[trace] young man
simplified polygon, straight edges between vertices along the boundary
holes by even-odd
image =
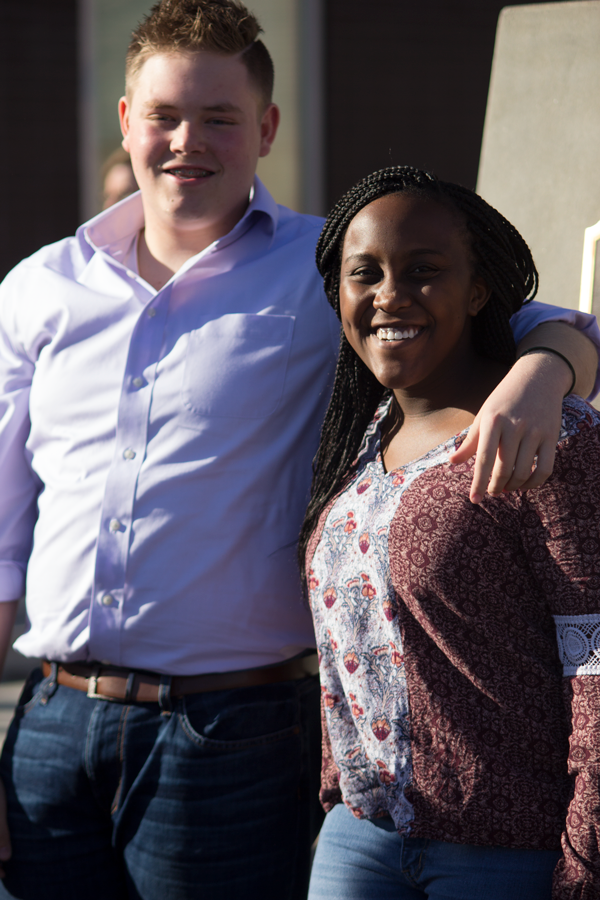
[[[280,115],[271,100],[272,68],[255,19],[233,0],[162,0],[136,32],[127,57],[127,91],[119,106],[124,140],[141,191],[81,227],[75,237],[43,249],[8,275],[0,295],[0,617],[5,647],[16,601],[26,586],[30,629],[17,643],[21,653],[49,660],[29,681],[5,745],[1,768],[8,799],[8,830],[0,823],[0,845],[9,896],[63,900],[138,898],[283,900],[305,896],[311,843],[317,830],[318,688],[310,618],[299,591],[294,545],[308,494],[310,467],[335,365],[338,325],[326,302],[312,258],[321,222],[278,206],[254,175],[257,159],[269,153]],[[474,493],[484,490],[500,443],[492,488],[526,482],[536,450],[547,469],[546,446],[554,444],[561,398],[572,382],[566,363],[542,352],[522,360],[479,420],[485,447]],[[531,345],[553,342],[576,360],[580,382],[594,370],[587,339],[563,325],[546,324],[528,337]],[[521,333],[551,315],[537,307],[520,326]],[[541,410],[528,432],[517,423],[532,406]]]

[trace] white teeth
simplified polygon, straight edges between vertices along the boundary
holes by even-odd
[[[379,328],[376,333],[379,340],[386,341],[395,341],[411,339],[417,335],[419,331],[419,329],[411,327],[404,331],[400,331],[389,328]]]

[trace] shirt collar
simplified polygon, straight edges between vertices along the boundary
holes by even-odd
[[[83,224],[77,231],[78,241],[95,252],[102,251],[118,262],[124,258],[136,234],[144,226],[144,220],[141,193],[138,191]],[[243,216],[230,232],[217,240],[203,251],[201,255],[216,251],[234,242],[254,225],[260,223],[270,246],[274,238],[279,218],[279,209],[272,196],[256,175],[249,196],[249,205]]]

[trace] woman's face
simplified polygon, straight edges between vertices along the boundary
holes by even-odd
[[[435,201],[400,193],[387,195],[374,201],[360,211],[350,223],[343,244],[340,284],[340,307],[342,324],[347,338],[354,350],[384,386],[396,390],[429,385],[451,376],[457,365],[463,366],[473,353],[470,337],[471,320],[487,301],[489,293],[483,280],[474,276],[467,231],[456,213]]]

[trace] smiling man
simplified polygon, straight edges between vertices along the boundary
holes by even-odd
[[[127,59],[126,94],[119,106],[125,146],[141,190],[82,226],[75,236],[43,249],[10,272],[0,292],[0,644],[7,646],[17,599],[26,589],[29,629],[16,643],[22,654],[47,660],[29,679],[8,736],[0,767],[7,794],[8,828],[0,821],[0,853],[10,897],[56,900],[190,900],[299,900],[306,894],[311,844],[318,827],[319,695],[311,620],[300,589],[294,551],[309,492],[311,464],[336,365],[338,327],[313,262],[321,221],[278,206],[253,173],[275,138],[280,113],[271,100],[273,69],[254,16],[232,0],[162,0],[134,33]],[[562,396],[572,384],[569,366],[558,356],[540,352],[520,361],[472,430],[472,453],[479,433],[485,437],[474,493],[485,489],[500,444],[490,488],[530,483],[531,459],[555,444]],[[579,390],[597,366],[588,339],[566,325],[549,323],[535,329],[529,345],[554,342],[576,361]],[[522,314],[520,335],[544,319],[566,318],[587,329],[590,319],[539,307]],[[532,429],[519,424],[534,410]]]
[[[266,70],[269,63],[261,58],[267,51],[258,43],[245,54],[223,55],[208,51],[150,52],[144,44],[135,56],[131,55],[128,69],[127,94],[119,103],[119,112],[125,147],[131,154],[135,174],[142,193],[145,225],[140,237],[138,256],[140,271],[155,288],[159,288],[193,255],[232,230],[245,213],[258,158],[268,154],[279,124],[279,109],[270,99],[271,87],[250,74],[247,57],[257,56]]]

